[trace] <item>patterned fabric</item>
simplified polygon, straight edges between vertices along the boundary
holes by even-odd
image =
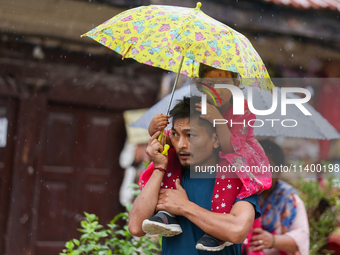
[[[292,225],[297,213],[296,203],[295,196],[294,198],[295,193],[292,186],[288,184],[283,181],[279,181],[278,185],[266,201],[260,200],[262,216],[262,228],[269,232],[273,232],[280,224],[282,228],[282,235],[288,232]]]
[[[170,148],[168,151],[168,163],[167,170],[164,176],[163,180],[161,184],[161,188],[170,189],[176,189],[176,187],[175,182],[178,177],[181,181],[182,175],[182,167],[177,156],[176,152],[174,148]],[[144,186],[145,186],[152,174],[154,170],[154,164],[152,161],[149,166],[142,173],[139,178],[139,182],[138,183],[140,187],[141,191]]]
[[[254,120],[256,119],[256,115],[250,112],[246,99],[244,101],[244,115],[233,115],[233,107],[231,107],[221,115],[229,122],[227,124],[231,133],[231,142],[235,152],[225,154],[220,151],[220,158],[226,159],[231,165],[236,167],[238,177],[242,180],[243,186],[238,197],[241,199],[270,188],[272,183],[271,176],[271,172],[261,171],[266,168],[269,169],[269,162],[262,147],[254,137],[253,127],[247,124],[254,125]]]
[[[274,86],[271,81],[267,70],[259,55],[245,36],[203,13],[200,9],[200,4],[195,8],[188,8],[173,6],[157,5],[143,6],[122,12],[83,35],[89,37],[120,54],[125,58],[132,58],[141,63],[171,71],[178,72],[183,56],[184,60],[181,70],[181,74],[191,77],[198,77],[199,62],[220,69],[239,73],[242,78],[242,84],[260,87],[265,90],[271,90]]]

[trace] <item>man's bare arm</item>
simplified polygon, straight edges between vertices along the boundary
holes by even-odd
[[[229,214],[215,213],[200,207],[193,203],[183,208],[183,215],[200,228],[206,233],[217,238],[221,240],[229,241],[233,243],[242,243],[245,239],[254,221],[255,213],[254,206],[250,203],[246,201],[238,201],[232,208]]]
[[[161,185],[164,176],[164,172],[157,170],[155,170],[152,174],[149,180],[141,192],[136,199],[131,210],[129,214],[129,230],[132,235],[137,236],[142,236],[146,234],[142,229],[142,223],[144,220],[153,216],[155,212]],[[154,162],[155,168],[159,167],[165,169],[167,168],[167,164],[168,160],[166,156],[162,155],[163,147],[157,138],[160,133],[159,131],[152,136],[150,140],[146,151],[152,161]]]
[[[153,216],[155,212],[158,199],[159,190],[164,176],[164,173],[158,170],[154,171],[149,180],[141,192],[136,199],[131,210],[129,214],[129,230],[132,235],[137,236],[142,236],[146,234],[142,229],[142,223],[144,220]]]
[[[185,217],[199,227],[206,233],[211,235],[221,240],[228,241],[234,243],[242,243],[245,239],[254,221],[255,213],[254,207],[250,202],[244,201],[240,201],[234,204],[229,214],[222,214],[209,211],[188,200],[185,190],[180,185],[179,179],[176,182],[177,190],[161,190],[156,210],[165,210],[176,215],[180,215]]]

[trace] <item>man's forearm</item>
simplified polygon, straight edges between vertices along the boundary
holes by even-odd
[[[243,242],[247,235],[254,221],[255,211],[253,206],[250,202],[242,201],[235,204],[229,214],[214,213],[203,208],[191,202],[188,203],[183,209],[183,214],[181,214],[200,228],[206,233],[211,235],[221,240],[228,241],[234,243],[239,243]]]
[[[131,210],[129,214],[129,230],[133,235],[137,236],[141,236],[146,235],[142,229],[142,222],[146,219],[153,216],[155,212],[156,204],[157,206],[158,197],[162,180],[163,180],[164,174],[162,171],[155,170],[152,174],[149,180],[136,199]]]

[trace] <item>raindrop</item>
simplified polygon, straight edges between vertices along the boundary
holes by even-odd
[[[294,54],[290,55],[293,57],[294,57]]]

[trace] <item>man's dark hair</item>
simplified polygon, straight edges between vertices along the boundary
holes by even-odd
[[[186,118],[190,119],[190,121],[197,119],[198,119],[198,124],[201,126],[205,126],[209,134],[211,134],[216,131],[213,127],[212,123],[204,119],[200,118],[201,112],[196,110],[196,103],[201,103],[201,97],[197,96],[193,96],[189,97],[185,97],[181,100],[179,100],[177,104],[175,106],[170,112],[170,117],[172,117],[172,122],[174,126],[175,121],[179,119],[186,119]]]
[[[275,143],[267,139],[263,140],[260,140],[259,142],[263,148],[268,158],[272,159],[276,166],[285,165],[285,156],[283,151],[281,147]]]
[[[200,63],[199,72],[199,78],[204,78],[205,75],[209,72],[213,70],[218,70],[218,69],[204,64]],[[232,72],[231,72],[233,80],[236,85],[236,81],[238,77],[238,73]]]

